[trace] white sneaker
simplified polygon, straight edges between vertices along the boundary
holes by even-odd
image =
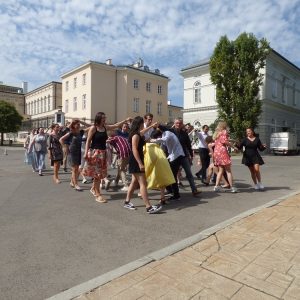
[[[261,182],[258,182],[258,186],[260,190],[263,190],[265,188]]]
[[[254,187],[255,190],[259,190],[259,184],[255,184]]]
[[[231,193],[237,193],[237,191],[238,191],[236,187],[232,187],[231,189]]]
[[[220,192],[222,188],[220,187],[222,186],[215,186],[214,189],[215,192]]]
[[[126,192],[128,191],[128,187],[126,186],[125,186],[119,190]]]

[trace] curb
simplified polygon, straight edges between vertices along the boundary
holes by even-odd
[[[46,299],[47,300],[69,300],[78,297],[83,294],[87,293],[96,288],[109,282],[126,274],[150,263],[154,261],[160,260],[193,245],[198,242],[207,238],[218,231],[219,231],[238,221],[256,213],[265,208],[271,207],[276,205],[290,197],[299,194],[300,190],[276,199],[255,208],[246,211],[234,217],[220,223],[214,226],[204,230],[199,233],[182,240],[171,245],[149,254],[141,258],[120,267],[97,277],[73,287]]]

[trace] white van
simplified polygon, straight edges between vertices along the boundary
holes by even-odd
[[[270,151],[276,155],[277,154],[295,154],[299,153],[299,148],[297,145],[297,136],[295,133],[287,132],[278,132],[276,133],[272,133],[270,139]]]

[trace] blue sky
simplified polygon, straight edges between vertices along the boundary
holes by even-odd
[[[211,55],[216,43],[223,34],[234,40],[243,31],[254,33],[258,38],[265,37],[273,48],[299,67],[300,65],[300,0],[171,0],[69,0],[0,0],[0,61],[1,71],[0,80],[7,84],[20,86],[22,81],[29,81],[29,91],[52,80],[59,81],[61,74],[89,60],[104,62],[107,58],[111,58],[114,64],[131,64],[140,57],[144,59],[144,63],[152,69],[158,69],[171,79],[169,86],[169,98],[174,105],[183,105],[183,80],[179,73],[181,69]]]

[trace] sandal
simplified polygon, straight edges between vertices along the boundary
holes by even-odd
[[[107,203],[107,201],[104,197],[103,199],[103,196],[99,195],[100,196],[95,197],[95,201],[101,203]]]

